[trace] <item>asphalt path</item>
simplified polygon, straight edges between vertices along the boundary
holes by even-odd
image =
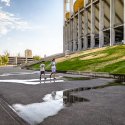
[[[50,73],[46,73],[47,80],[42,79],[41,84],[39,78],[39,71],[22,70],[18,67],[2,67],[0,70],[0,96],[1,100],[0,115],[0,121],[1,121],[0,125],[11,125],[12,121],[12,125],[25,124],[38,125],[36,124],[43,125],[125,125],[125,118],[124,120],[125,112],[125,86],[110,87],[96,90],[92,90],[72,92],[79,97],[85,98],[90,101],[84,101],[80,102],[76,101],[76,103],[72,103],[68,105],[64,104],[64,96],[63,91],[69,90],[77,88],[81,88],[92,87],[106,84],[114,81],[111,79],[106,79],[102,78],[98,79],[83,80],[75,81],[68,81],[62,78],[64,75],[68,76],[68,74],[56,74],[56,80],[48,78]],[[78,77],[77,75],[73,77]]]

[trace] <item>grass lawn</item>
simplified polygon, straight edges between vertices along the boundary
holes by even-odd
[[[116,46],[103,48],[98,49],[98,51],[95,51],[93,52],[94,49],[92,50],[83,51],[76,55],[78,56],[72,56],[72,55],[67,58],[66,58],[63,60],[58,62],[58,59],[57,62],[57,70],[63,71],[67,71],[71,70],[75,71],[79,71],[100,72],[119,73],[125,74],[125,45],[118,45]],[[39,65],[41,64],[36,64],[30,67],[34,69],[39,69]],[[49,70],[50,68],[50,63],[49,61],[45,63],[46,65],[46,69]]]

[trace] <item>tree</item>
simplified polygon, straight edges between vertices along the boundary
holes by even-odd
[[[7,65],[9,61],[9,57],[10,53],[6,50],[4,53],[4,55],[2,57],[2,64],[3,64]]]
[[[33,56],[33,59],[36,61],[38,61],[42,59],[40,56]]]
[[[0,55],[0,65],[2,65],[2,57]]]
[[[9,60],[8,55],[4,55],[3,57],[2,55],[2,64],[6,64],[4,65],[8,64]]]
[[[8,50],[4,51],[4,55],[0,55],[0,65],[4,65],[8,64],[9,60],[9,55],[10,55],[8,51],[6,51]]]

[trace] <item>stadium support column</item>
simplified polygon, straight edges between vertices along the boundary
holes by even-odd
[[[73,20],[71,19],[70,27],[71,25],[70,29],[71,27],[71,51],[73,51]]]
[[[65,30],[65,26],[63,26],[63,53],[65,53],[65,45],[66,39]]]
[[[81,46],[81,41],[82,29],[82,13],[81,15],[80,11],[78,11],[78,51],[80,51],[82,47]]]
[[[84,0],[84,5],[88,4],[88,0]]]
[[[92,1],[92,0],[91,1],[91,48],[94,48],[95,46],[95,6]]]
[[[69,49],[71,53],[72,50],[72,20],[70,18],[69,23]]]
[[[67,33],[68,29],[67,24],[65,26],[65,52],[68,48],[68,31]]]
[[[70,13],[72,16],[73,12],[73,0],[70,0]]]
[[[66,8],[66,0],[63,0],[63,53],[65,53],[66,49],[66,21],[65,23],[66,19],[65,21]]]
[[[70,41],[69,43],[70,39],[70,23],[68,21],[67,26],[67,50],[69,50],[69,45]]]
[[[104,2],[105,1],[101,0],[99,2],[99,47],[103,47],[104,43],[104,34],[103,30],[104,26]]]
[[[15,65],[17,65],[17,57],[15,57],[14,64]]]
[[[124,44],[125,42],[125,0],[124,1]]]
[[[71,36],[70,34],[71,38],[71,51],[73,51],[73,20],[71,19],[70,27],[71,29]]]
[[[68,49],[70,52],[70,41],[71,43],[70,38],[70,31],[71,33],[70,26],[70,21],[69,19],[68,28]]]
[[[76,51],[76,40],[77,30],[76,26],[77,28],[76,23],[76,18],[74,16],[73,21],[73,51]]]
[[[115,18],[115,1],[114,0],[110,0],[110,46],[114,45],[115,41],[115,32],[114,28]]]
[[[87,36],[88,32],[88,13],[86,7],[84,10],[84,49],[85,51],[88,47],[88,40]]]

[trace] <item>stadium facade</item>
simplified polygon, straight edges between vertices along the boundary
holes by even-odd
[[[125,43],[125,0],[75,0],[77,1],[69,0],[64,0],[64,17],[63,36],[63,52],[64,52],[68,51],[73,52],[90,49],[97,47],[110,46],[112,46],[118,44]]]

